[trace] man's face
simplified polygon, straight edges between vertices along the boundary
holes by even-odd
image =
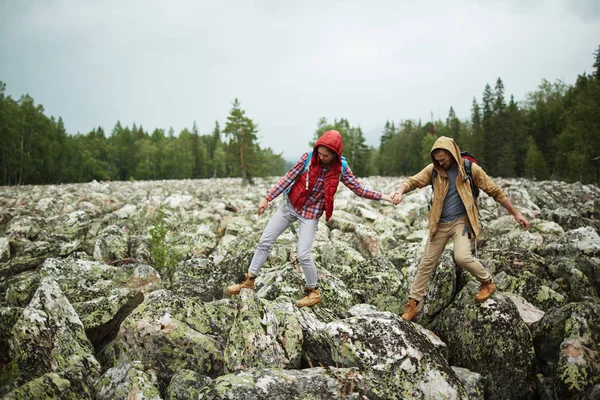
[[[447,170],[451,168],[454,164],[455,163],[454,159],[447,151],[443,150],[439,150],[439,151],[434,152],[434,158],[439,165],[444,169]]]
[[[320,162],[325,165],[327,165],[331,163],[334,159],[336,155],[335,153],[328,148],[324,146],[319,146],[317,150]]]

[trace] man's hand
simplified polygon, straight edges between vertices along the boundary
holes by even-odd
[[[515,216],[514,214],[514,218],[521,226],[522,227],[527,230],[530,228],[530,224],[528,220],[519,213],[518,212]]]
[[[395,205],[399,204],[401,201],[403,197],[403,193],[399,191],[398,191],[391,193],[392,203]]]
[[[258,214],[259,216],[262,215],[267,208],[269,203],[267,199],[266,198],[262,198],[258,205]]]

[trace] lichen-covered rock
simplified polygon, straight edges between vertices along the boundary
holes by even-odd
[[[140,264],[125,264],[119,267],[110,266],[101,262],[76,259],[72,258],[62,259],[50,259],[46,260],[41,270],[42,276],[49,276],[57,281],[75,309],[83,322],[88,336],[97,351],[101,350],[108,342],[116,337],[120,324],[143,299],[143,292],[150,291],[161,287],[160,276],[152,267]]]
[[[600,305],[588,302],[570,303],[560,308],[556,308],[549,311],[535,328],[533,334],[533,341],[543,374],[552,379],[555,395],[561,399],[575,399],[582,398],[583,393],[590,392],[594,385],[600,384]]]
[[[298,399],[306,400],[357,399],[362,397],[354,397],[353,394],[362,393],[361,386],[365,382],[363,376],[354,368],[336,368],[332,367],[326,368],[317,367],[299,370],[291,370],[271,368],[253,368],[226,375],[221,376],[202,388],[197,398],[204,400],[224,400],[235,399],[258,400],[279,400]]]
[[[53,279],[46,277],[41,282],[29,305],[24,310],[12,329],[9,341],[9,353],[12,370],[6,371],[4,386],[0,390],[0,394],[5,394],[13,389],[17,389],[18,393],[31,393],[34,389],[46,394],[49,390],[54,391],[66,390],[65,398],[72,397],[73,392],[80,393],[81,397],[92,397],[94,382],[99,378],[100,366],[95,357],[92,345],[85,335],[84,327],[74,309],[62,292],[59,286]],[[30,382],[50,373],[58,374],[49,376],[36,382]],[[52,388],[45,388],[48,384]]]
[[[544,281],[537,276],[528,271],[524,271],[521,276],[517,278],[503,273],[498,274],[495,278],[495,284],[499,290],[513,293],[522,297],[529,302],[542,310],[548,310],[554,307],[560,306],[566,303],[565,297],[543,283]]]
[[[463,385],[468,396],[469,400],[484,400],[484,382],[483,377],[479,374],[460,367],[456,367],[452,366],[452,369],[456,374],[458,378]]]
[[[16,307],[0,307],[0,387],[4,385],[7,381],[11,379],[9,375],[10,372],[13,367],[11,364],[11,358],[9,350],[9,340],[11,336],[11,332],[13,327],[21,316],[23,309]]]
[[[374,230],[367,226],[360,223],[356,225],[354,232],[358,240],[359,244],[359,248],[362,254],[366,257],[380,257],[382,254],[382,246],[379,235]]]
[[[130,236],[130,242],[129,244],[131,257],[137,261],[138,263],[150,265],[153,264],[152,254],[151,251],[151,247],[146,236],[142,235],[138,235],[134,236]]]
[[[193,371],[185,369],[183,369],[176,372],[173,376],[166,391],[164,399],[167,400],[179,400],[198,399],[200,395],[200,391],[203,387],[212,382],[212,379],[206,376],[200,375]]]
[[[300,266],[287,263],[285,265],[268,268],[263,268],[256,280],[257,296],[269,300],[280,300],[295,302],[304,296],[304,289],[306,285],[305,279]],[[317,265],[318,284],[322,297],[322,302],[314,306],[314,308],[323,308],[340,317],[346,317],[348,308],[357,302],[340,277],[324,268]]]
[[[225,289],[229,281],[230,273],[220,265],[215,265],[212,260],[205,258],[192,258],[180,262],[173,267],[171,278],[171,287],[173,292],[203,301],[211,301],[223,298]]]
[[[39,270],[27,270],[18,274],[11,276],[0,282],[0,304],[11,306],[16,306],[23,307],[30,303],[31,298],[39,286],[40,278]]]
[[[390,311],[400,315],[408,296],[408,280],[406,274],[406,270],[397,268],[393,263],[384,258],[369,258],[359,265],[355,273],[349,275],[346,281],[346,285],[355,298],[354,303],[368,303],[375,306],[378,310],[385,311]]]
[[[282,195],[259,217],[255,206],[280,177],[256,178],[254,185],[241,185],[238,178],[121,182],[5,187],[0,194],[0,305],[4,311],[0,347],[6,349],[2,365],[2,382],[13,382],[17,369],[8,347],[16,321],[12,318],[31,303],[45,276],[54,278],[77,313],[97,351],[108,345],[117,331],[126,333],[101,352],[105,368],[139,360],[156,373],[162,395],[174,374],[216,377],[224,373],[222,354],[241,303],[238,296],[213,301],[247,269],[263,229],[286,198]],[[362,199],[340,184],[333,220],[319,223],[312,252],[324,301],[314,307],[298,309],[293,303],[303,295],[304,275],[297,261],[297,236],[287,229],[275,243],[256,283],[257,303],[267,317],[264,328],[273,341],[283,344],[281,337],[297,345],[297,325],[286,323],[290,309],[302,330],[302,353],[300,368],[336,365],[335,339],[325,328],[329,324],[385,309],[400,314],[428,235],[427,218],[431,187],[407,193],[400,207]],[[483,193],[479,199],[479,212],[484,229],[478,244],[479,258],[493,275],[500,292],[492,297],[497,302],[511,301],[519,312],[509,314],[534,331],[542,322],[539,316],[573,302],[598,305],[600,296],[600,262],[597,231],[600,227],[600,187],[554,181],[536,182],[523,179],[500,179],[496,181],[505,190],[515,206],[532,222],[531,230],[523,231],[499,204]],[[467,290],[469,305],[478,285],[468,273],[454,270],[450,242],[429,285],[418,323],[430,328],[447,310],[464,309],[464,318],[453,321],[452,329],[462,332],[461,325],[481,326],[482,316],[460,303],[457,296]],[[583,334],[567,340],[564,335],[552,351],[560,355],[562,342],[570,358],[564,360],[564,372],[557,367],[559,356],[549,362],[537,356],[536,371],[541,371],[530,384],[538,397],[550,399],[565,387],[566,376],[576,380],[595,363]],[[530,372],[513,353],[506,350],[492,339],[475,346],[466,340],[447,345],[432,332],[412,323],[444,358],[485,348],[495,364],[512,365],[520,378]],[[59,372],[47,372],[18,387],[0,385],[13,398],[52,398],[87,397]],[[164,223],[169,229],[166,245],[179,254],[181,263],[162,277],[177,294],[159,289],[163,282],[151,267],[150,228],[162,209]],[[396,190],[403,177],[364,177],[360,183],[384,193]],[[69,275],[42,267],[48,258],[87,261],[89,270],[71,264]],[[387,393],[357,392],[328,394],[330,398],[386,398]],[[581,398],[593,396],[587,383],[569,387],[567,396]],[[565,325],[581,326],[582,333],[596,328],[587,318],[569,316]],[[364,337],[379,336],[378,324],[365,325]],[[368,366],[371,354],[357,351],[356,363]],[[406,382],[417,394],[426,385],[425,381]],[[114,265],[89,264],[96,248],[96,255]],[[120,324],[135,306],[142,314]],[[373,370],[359,371],[361,379],[372,379]],[[142,293],[154,299],[151,308],[142,302]],[[490,373],[482,373],[481,381],[489,388]],[[123,264],[125,255],[136,259],[138,264]],[[518,341],[499,328],[502,339]],[[521,325],[510,334],[521,337]],[[505,384],[516,391],[520,384]],[[497,320],[484,323],[495,328]],[[582,358],[572,355],[581,350]],[[223,391],[219,396],[233,396]],[[385,356],[377,356],[383,364]]]
[[[337,209],[333,214],[331,218],[327,223],[327,225],[331,230],[338,229],[343,232],[354,232],[357,224],[361,223],[361,219],[356,216],[349,213],[341,209]]]
[[[542,319],[545,314],[544,312],[536,307],[520,296],[508,292],[503,294],[510,299],[514,303],[518,310],[520,317],[524,321],[526,325],[530,327],[537,322]]]
[[[307,349],[306,354],[311,358],[314,365],[327,365],[332,362],[337,366],[346,368],[357,367],[365,376],[364,392],[368,398],[384,399],[425,398],[425,397],[466,399],[467,395],[462,385],[448,364],[425,335],[414,329],[412,324],[389,312],[382,312],[365,309],[354,310],[360,314],[346,319],[332,322],[322,326],[318,336],[306,339],[315,344],[315,348],[322,348],[317,352]],[[320,354],[326,354],[326,358],[320,358]],[[309,330],[308,335],[313,335]]]
[[[98,400],[161,400],[160,392],[156,384],[157,379],[153,371],[145,369],[142,363],[138,361],[121,364],[106,371],[95,385],[96,394],[94,399]]]
[[[41,218],[27,216],[23,215],[24,216],[18,216],[14,218],[8,223],[6,228],[6,232],[9,237],[20,238],[32,239],[41,231],[44,224]]]
[[[7,237],[0,237],[0,262],[3,262],[9,260],[11,256],[10,243],[9,238]]]
[[[600,271],[598,258],[594,259],[593,257],[580,256],[571,258],[563,257],[557,257],[549,264],[548,269],[550,273],[554,278],[553,286],[566,297],[567,302],[582,301],[591,298],[599,299],[599,294],[594,284],[600,283]]]
[[[214,377],[223,373],[223,362],[222,353],[225,341],[222,337],[210,335],[208,324],[211,319],[204,315],[206,309],[192,300],[178,296],[167,290],[160,290],[148,294],[145,299],[122,323],[117,338],[97,355],[104,368],[110,368],[123,363],[138,360],[156,370],[161,390],[165,389],[176,371],[183,369],[193,370],[200,374]]]
[[[583,227],[568,231],[567,236],[576,246],[581,252],[589,256],[596,256],[600,255],[600,237],[594,228],[587,226],[589,227]]]
[[[78,386],[73,386],[68,379],[63,378],[61,374],[50,372],[29,381],[9,393],[3,395],[2,400],[17,400],[40,399],[54,399],[77,400],[89,398],[93,398],[91,391],[82,392]]]
[[[517,309],[513,302],[498,292],[483,304],[473,301],[480,285],[470,281],[460,292],[453,303],[439,314],[432,326],[432,330],[448,345],[450,356],[448,361],[451,365],[466,368],[482,375],[486,383],[485,397],[490,399],[533,398],[532,387],[535,355],[529,330],[520,317]]]
[[[302,329],[291,303],[272,303],[268,301],[261,301],[252,290],[242,289],[239,299],[240,307],[230,331],[224,355],[226,369],[230,372],[256,367],[273,368],[299,368],[303,340]]]
[[[317,256],[315,261],[320,265],[341,278],[343,280],[347,277],[358,272],[358,266],[366,260],[359,252],[346,243],[339,241],[335,241],[322,244],[316,247]]]
[[[94,246],[93,254],[95,259],[98,260],[107,262],[128,257],[128,234],[121,228],[115,225],[110,225],[99,234]]]

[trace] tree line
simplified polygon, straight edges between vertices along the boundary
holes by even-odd
[[[451,106],[446,120],[427,121],[404,120],[398,123],[387,121],[378,146],[368,146],[361,128],[343,118],[330,122],[325,118],[319,119],[311,146],[325,130],[335,129],[341,132],[344,142],[344,154],[356,175],[406,176],[416,173],[431,161],[429,153],[434,141],[442,135],[454,138],[462,149],[467,149],[477,157],[479,163],[491,176],[524,177],[540,180],[557,179],[573,182],[596,183],[600,182],[600,45],[594,54],[593,74],[580,74],[572,86],[560,81],[550,82],[544,79],[536,90],[527,94],[525,100],[517,103],[512,95],[507,101],[502,79],[498,77],[493,89],[488,83],[484,88],[480,101],[474,97],[469,120],[460,120]],[[194,122],[192,129],[185,128],[176,135],[172,127],[167,133],[159,127],[150,132],[135,124],[130,127],[117,122],[108,136],[101,126],[85,134],[70,135],[66,131],[62,118],[46,117],[42,105],[36,105],[32,97],[24,95],[17,101],[6,95],[6,84],[0,81],[0,168],[2,185],[37,184],[115,180],[195,179],[217,177],[239,177],[250,182],[256,177],[284,174],[291,164],[269,148],[261,148],[257,142],[258,125],[247,116],[236,98],[223,130],[217,121],[210,134],[200,134]]]
[[[67,133],[62,118],[46,117],[42,105],[36,105],[32,97],[24,95],[17,101],[5,95],[6,84],[0,81],[0,166],[3,185],[44,184],[75,182],[86,182],[94,180],[124,180],[195,179],[217,177],[242,177],[250,182],[253,176],[280,175],[285,169],[285,159],[270,148],[261,148],[257,143],[257,125],[244,113],[237,98],[222,130],[217,121],[211,134],[200,134],[194,122],[192,129],[185,128],[176,135],[172,127],[168,132],[158,128],[149,133],[140,125],[124,126],[118,121],[108,136],[102,127],[95,128],[85,134],[71,135]]]
[[[525,177],[538,180],[556,179],[571,182],[600,183],[600,45],[594,53],[593,74],[579,74],[574,85],[568,85],[561,81],[550,82],[544,79],[536,90],[527,94],[524,101],[517,103],[512,95],[507,101],[503,80],[498,78],[493,89],[490,84],[485,85],[480,102],[474,97],[470,120],[460,120],[451,106],[446,121],[438,120],[423,123],[419,120],[404,120],[397,125],[393,122],[387,121],[383,130],[378,148],[366,146],[362,130],[345,119],[335,120],[330,124],[324,118],[319,121],[314,140],[327,129],[338,129],[344,138],[344,154],[356,175],[404,176],[414,174],[431,162],[430,149],[439,135],[453,138],[463,150],[468,150],[475,155],[479,163],[491,176],[514,177]]]

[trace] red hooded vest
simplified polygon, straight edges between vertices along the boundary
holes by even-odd
[[[338,157],[329,164],[329,169],[324,182],[324,201],[326,220],[329,220],[333,212],[334,204],[334,196],[337,190],[340,174],[342,170],[341,158],[343,145],[341,134],[337,131],[331,130],[324,133],[317,141],[314,146],[310,163],[309,187],[306,190],[306,178],[307,174],[303,173],[292,186],[288,196],[292,205],[298,212],[302,209],[318,178],[321,173],[322,169],[317,150],[319,146],[324,146],[336,153]]]

